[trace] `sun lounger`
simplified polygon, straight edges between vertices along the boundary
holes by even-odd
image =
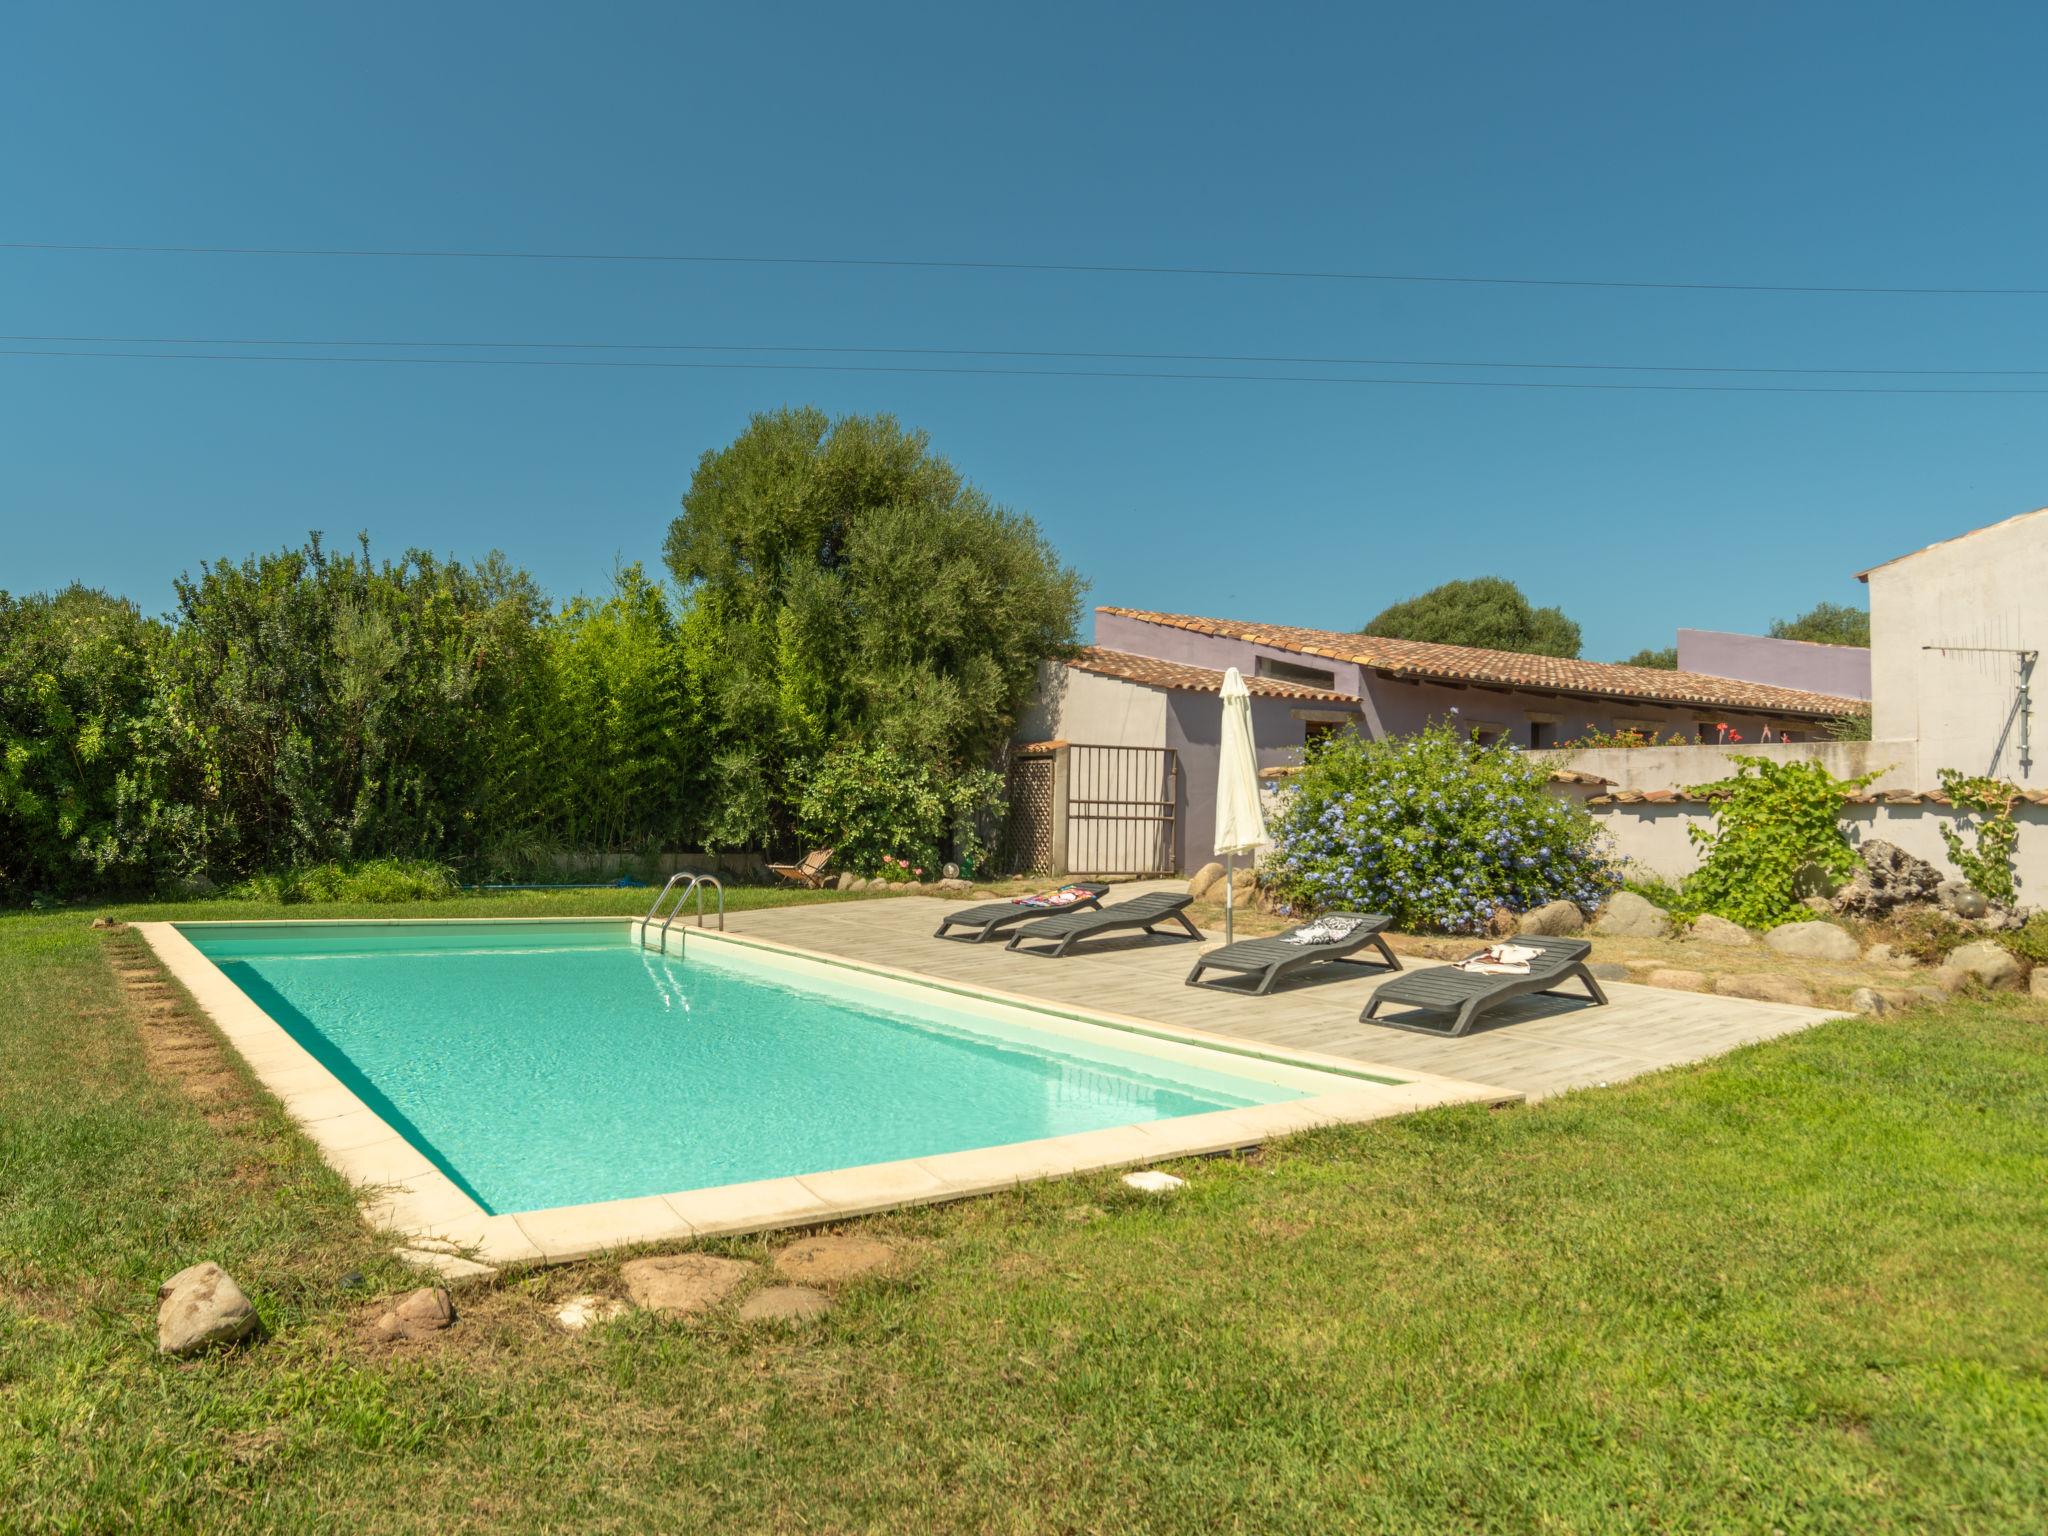
[[[1109,907],[1091,911],[1063,913],[1023,925],[1012,935],[1006,948],[1014,950],[1027,941],[1053,943],[1053,949],[1026,951],[1052,957],[1065,956],[1076,941],[1130,928],[1149,933],[1160,923],[1174,921],[1193,939],[1200,940],[1202,935],[1184,914],[1193,899],[1187,895],[1161,892],[1139,896]]]
[[[934,932],[934,937],[979,943],[1020,922],[1055,915],[1063,915],[1099,908],[1101,899],[1110,889],[1108,885],[1086,882],[1074,882],[1060,888],[1082,893],[1076,900],[1052,907],[1016,901],[991,902],[948,913]],[[950,936],[948,930],[955,926],[969,931]]]
[[[1506,1001],[1525,995],[1576,996],[1559,990],[1560,984],[1574,979],[1582,984],[1593,1006],[1605,1005],[1608,999],[1584,962],[1591,946],[1583,940],[1520,935],[1509,942],[1538,950],[1526,974],[1498,974],[1467,971],[1450,964],[1411,971],[1380,986],[1361,1014],[1361,1021],[1445,1037],[1463,1036],[1480,1015]],[[1426,1012],[1455,1014],[1449,1028],[1421,1023],[1413,1013],[1394,1018],[1376,1017],[1379,1009],[1391,1003]]]
[[[826,848],[814,850],[798,863],[791,865],[768,864],[769,871],[785,880],[791,881],[813,889],[821,887],[824,882],[824,871],[834,850]]]
[[[1358,924],[1342,939],[1323,942],[1293,943],[1285,940],[1310,925],[1298,925],[1282,935],[1243,940],[1199,957],[1185,983],[1239,991],[1215,981],[1205,983],[1198,980],[1205,969],[1216,969],[1256,976],[1257,984],[1249,989],[1249,995],[1267,994],[1284,973],[1300,967],[1330,962],[1403,969],[1382,935],[1392,920],[1387,915],[1340,913],[1329,916],[1352,919]],[[1369,946],[1377,949],[1383,960],[1348,960],[1349,956]]]

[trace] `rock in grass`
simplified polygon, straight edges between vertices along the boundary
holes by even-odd
[[[1776,953],[1792,957],[1830,961],[1854,961],[1861,957],[1861,947],[1846,930],[1832,923],[1821,921],[1789,923],[1771,930],[1764,938],[1764,946]]]
[[[1671,930],[1671,919],[1665,911],[1634,892],[1621,891],[1611,898],[1594,929],[1599,934],[1624,937],[1665,937]]]
[[[371,1336],[387,1342],[400,1340],[417,1341],[451,1327],[456,1318],[451,1296],[446,1289],[438,1287],[422,1287],[407,1293],[370,1325]]]
[[[1690,969],[1660,967],[1649,971],[1644,978],[1646,985],[1676,990],[1705,991],[1709,980],[1705,973]]]
[[[1896,950],[1892,945],[1880,942],[1872,944],[1863,951],[1862,962],[1875,968],[1897,970],[1911,970],[1917,963],[1911,955]]]
[[[741,1305],[738,1315],[741,1321],[750,1322],[768,1321],[794,1324],[814,1321],[824,1316],[832,1306],[831,1300],[824,1292],[803,1285],[780,1285],[759,1291]]]
[[[2024,968],[2016,957],[2002,945],[1992,941],[1981,941],[1959,947],[1949,955],[1936,973],[1936,981],[1946,992],[1956,992],[1974,984],[1990,990],[2019,990],[2024,977]]]
[[[1542,936],[1569,936],[1580,932],[1585,925],[1583,915],[1573,903],[1562,900],[1555,900],[1541,905],[1521,915],[1516,928],[1517,933]]]
[[[1686,935],[1690,941],[1725,947],[1744,947],[1756,944],[1756,936],[1739,924],[1714,914],[1708,913],[1695,918]]]
[[[675,1314],[688,1314],[712,1308],[753,1272],[753,1266],[744,1262],[705,1254],[687,1254],[633,1260],[621,1266],[621,1278],[633,1303],[646,1310]]]
[[[1225,875],[1225,867],[1221,862],[1211,861],[1201,867],[1189,881],[1188,895],[1198,901],[1208,898],[1212,893],[1220,895],[1216,888]]]
[[[774,1255],[773,1265],[787,1279],[806,1284],[835,1284],[891,1268],[897,1260],[897,1250],[887,1242],[853,1233],[801,1239]]]
[[[1777,1003],[1812,1005],[1814,1000],[1811,990],[1805,983],[1790,977],[1766,974],[1744,974],[1720,977],[1713,986],[1716,994],[1729,997]]]
[[[834,885],[835,889],[843,892],[858,889],[864,884],[861,878],[849,872],[842,872],[836,878]]]
[[[2030,975],[2029,982],[2030,995],[2036,999],[2048,999],[2048,966],[2037,966]]]
[[[565,1332],[578,1333],[615,1320],[630,1310],[624,1301],[591,1293],[584,1293],[573,1297],[554,1314],[554,1324]]]
[[[1910,996],[1902,991],[1865,987],[1857,989],[1851,994],[1848,1005],[1851,1011],[1859,1015],[1882,1016],[1896,1012],[1910,1005]]]
[[[260,1325],[255,1309],[235,1281],[217,1264],[204,1260],[173,1275],[159,1289],[158,1339],[160,1352],[182,1358],[215,1347],[232,1345],[252,1336]]]

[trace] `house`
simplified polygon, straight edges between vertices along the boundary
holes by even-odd
[[[1413,733],[1435,719],[1453,719],[1480,738],[1540,749],[1591,734],[1630,731],[1686,741],[1824,739],[1826,722],[1867,708],[1859,697],[1689,672],[1659,670],[1312,629],[1105,606],[1096,609],[1096,644],[1076,656],[1045,664],[1038,703],[1021,721],[1012,803],[1050,832],[1013,828],[1013,847],[1030,841],[1047,870],[1107,873],[1159,873],[1198,867],[1211,857],[1219,713],[1216,697],[1225,668],[1236,666],[1253,694],[1253,723],[1263,769],[1299,762],[1302,746],[1317,734],[1352,726],[1375,738]]]

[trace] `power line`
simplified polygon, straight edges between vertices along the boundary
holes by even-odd
[[[301,354],[181,353],[0,348],[0,356],[113,360],[191,361],[266,364],[721,371],[772,371],[1080,379],[1275,383],[1354,386],[1554,391],[1761,393],[1773,394],[1899,396],[2048,395],[2048,387],[1942,387],[1694,384],[1690,383],[1629,383],[1413,378],[1123,370],[1043,369],[781,362],[637,361],[602,359],[464,358]]]
[[[0,334],[0,341],[109,345],[232,346],[649,352],[975,357],[1062,360],[1247,363],[1278,365],[1354,366],[1727,375],[1891,377],[2044,377],[2048,369],[1893,368],[1691,365],[1333,356],[889,346],[418,339],[348,339],[326,338],[22,334]]]
[[[493,249],[286,247],[0,241],[0,250],[70,253],[403,260],[467,260],[512,262],[768,266],[1198,277],[1304,281],[1656,291],[1899,296],[2048,297],[2048,287],[1856,285],[1667,281],[1305,269],[1213,267],[1183,265],[687,253],[555,251]]]

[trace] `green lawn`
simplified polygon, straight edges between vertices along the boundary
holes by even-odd
[[[578,1339],[552,1332],[545,1317],[571,1293],[614,1285],[615,1263],[523,1274],[462,1300],[464,1318],[436,1345],[397,1354],[358,1341],[363,1310],[408,1277],[356,1223],[348,1193],[268,1102],[231,1076],[195,1100],[142,1026],[108,962],[141,950],[68,914],[0,917],[0,1530],[955,1531],[2039,1531],[2048,1501],[2048,1011],[2019,1002],[1832,1024],[1698,1068],[1509,1112],[1450,1111],[1298,1138],[1248,1158],[1187,1164],[1188,1189],[1159,1203],[1098,1176],[864,1224],[908,1241],[915,1261],[903,1278],[864,1284],[812,1335],[637,1317]],[[257,1300],[271,1337],[249,1351],[180,1367],[154,1354],[154,1285],[201,1256],[225,1262]],[[648,892],[437,902],[422,915],[639,910]],[[273,909],[205,904],[180,916],[280,915]]]

